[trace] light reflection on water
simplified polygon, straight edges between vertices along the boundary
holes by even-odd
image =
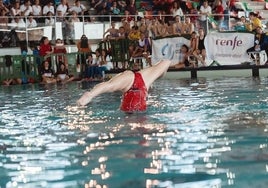
[[[96,98],[88,107],[75,107],[75,102],[86,88],[91,88],[95,84],[78,84],[42,86],[36,85],[23,86],[1,87],[0,108],[0,187],[123,187],[213,187],[264,187],[268,186],[267,111],[268,92],[266,79],[256,80],[249,78],[222,78],[224,79],[176,80],[158,80],[151,89],[148,100],[149,108],[145,114],[125,114],[119,111],[120,93],[106,94]]]

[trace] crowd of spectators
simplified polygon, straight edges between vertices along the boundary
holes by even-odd
[[[152,39],[160,37],[187,35],[190,40],[190,45],[182,45],[180,51],[180,58],[174,67],[178,68],[202,66],[206,66],[206,53],[204,45],[204,39],[209,30],[207,29],[220,30],[230,30],[229,20],[231,14],[237,21],[230,29],[256,32],[256,28],[262,27],[261,21],[257,14],[253,12],[247,13],[243,16],[237,17],[239,11],[245,11],[239,1],[231,1],[221,0],[211,1],[205,0],[201,1],[164,0],[144,1],[144,3],[140,3],[138,8],[135,0],[122,1],[120,0],[89,0],[89,6],[83,5],[79,0],[75,0],[75,4],[70,6],[66,0],[62,0],[57,3],[53,1],[44,1],[34,0],[34,2],[29,0],[9,2],[0,0],[0,9],[1,13],[0,22],[2,24],[9,22],[17,26],[21,26],[27,23],[27,27],[34,27],[41,23],[48,25],[52,25],[56,22],[62,22],[63,32],[63,39],[68,40],[73,38],[73,32],[74,22],[85,21],[95,21],[93,20],[80,19],[84,16],[89,15],[87,8],[94,9],[95,13],[101,17],[97,18],[102,21],[105,15],[114,15],[111,23],[111,27],[104,32],[103,37],[103,41],[126,39],[130,41],[127,53],[130,59],[122,63],[121,67],[115,64],[111,65],[109,60],[109,69],[114,68],[129,68],[129,61],[134,61],[137,57],[141,57],[145,59],[147,64],[151,67],[151,47]],[[92,79],[96,63],[91,62],[92,53],[91,48],[86,56],[81,58],[85,63],[80,62],[77,64],[86,65],[81,69],[86,73],[88,78]],[[10,31],[8,38],[14,38],[14,40],[19,40],[15,33]],[[110,50],[112,49],[106,48],[105,57],[111,55]],[[78,52],[82,50],[80,41],[77,41]],[[68,63],[63,63],[66,69],[68,69]],[[103,58],[102,63],[108,61],[107,58]],[[26,16],[27,21],[24,19],[20,16]],[[105,68],[97,70],[105,70]]]

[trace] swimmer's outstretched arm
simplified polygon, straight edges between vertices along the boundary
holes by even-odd
[[[96,85],[93,89],[89,91],[84,93],[76,103],[80,106],[84,106],[88,104],[93,98],[101,94],[111,92],[120,91],[124,92],[130,89],[131,86],[134,80],[134,73],[131,71],[125,71],[125,72],[118,74],[107,82],[103,82],[99,84]]]

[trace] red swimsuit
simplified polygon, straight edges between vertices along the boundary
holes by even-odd
[[[144,81],[141,74],[138,72],[134,72],[134,76],[135,76],[133,85],[132,86],[128,91],[123,94],[123,97],[121,105],[121,110],[127,112],[145,111],[147,107],[146,102],[147,93],[147,89],[145,85]]]

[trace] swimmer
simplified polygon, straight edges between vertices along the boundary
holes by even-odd
[[[114,77],[108,81],[98,84],[90,91],[84,93],[81,98],[77,101],[77,105],[82,106],[86,105],[95,97],[101,94],[110,92],[121,91],[123,92],[123,96],[120,109],[125,112],[131,113],[136,112],[145,111],[147,107],[146,101],[148,90],[154,81],[160,77],[165,74],[171,64],[171,60],[162,60],[151,67],[146,68],[138,71],[131,71],[129,70],[119,74]]]

